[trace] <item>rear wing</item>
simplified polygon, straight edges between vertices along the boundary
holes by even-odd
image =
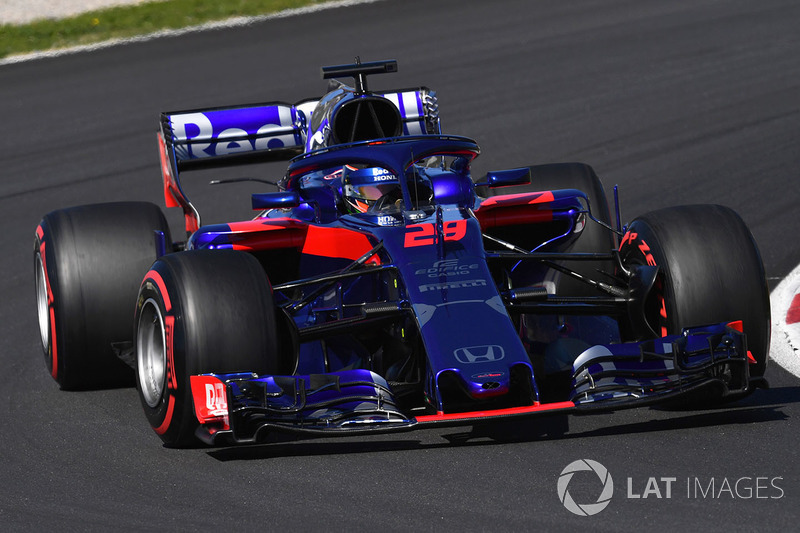
[[[213,161],[213,165],[225,165],[224,158],[245,154],[262,156],[268,159],[288,159],[302,151],[303,141],[297,122],[298,111],[304,103],[294,105],[281,102],[254,105],[161,113],[161,132],[168,147],[172,149],[177,170],[206,167]],[[317,100],[311,100],[308,104],[315,105]]]
[[[399,109],[403,125],[403,135],[441,134],[438,112],[438,102],[435,92],[431,91],[425,87],[389,93],[374,93],[391,101]]]
[[[308,132],[306,128],[320,99],[308,99],[292,104],[280,102],[168,112],[161,113],[158,137],[166,207],[181,207],[184,212],[187,235],[192,233],[200,227],[199,213],[183,191],[180,182],[180,173],[187,170],[291,159],[307,150]],[[425,87],[375,94],[389,100],[398,108],[403,124],[403,135],[413,135],[430,132],[433,122],[438,129],[438,111],[435,95]]]

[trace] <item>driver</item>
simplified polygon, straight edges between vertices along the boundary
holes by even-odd
[[[344,205],[347,213],[386,212],[403,210],[403,200],[400,182],[394,174],[384,168],[372,167],[361,169],[353,169],[347,165],[344,169],[342,185]],[[411,187],[411,194],[423,200],[429,205],[433,195],[431,188],[421,180],[417,180]]]

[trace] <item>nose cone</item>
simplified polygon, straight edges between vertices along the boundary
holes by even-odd
[[[505,404],[504,396],[509,396],[509,405],[528,405],[535,400],[536,393],[533,389],[531,368],[526,364],[517,362],[511,365],[504,361],[500,361],[490,364],[483,363],[480,369],[462,368],[452,368],[439,373],[436,380],[436,386],[445,410],[452,409],[460,410],[462,407],[471,410],[483,408],[479,402],[470,408],[469,403],[493,400],[498,400]]]

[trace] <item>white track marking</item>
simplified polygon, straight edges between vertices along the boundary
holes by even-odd
[[[772,292],[770,296],[772,315],[772,331],[770,356],[771,360],[796,376],[800,377],[800,322],[793,324],[786,324],[787,313],[795,296],[800,290],[800,264],[789,275],[784,278]]]
[[[126,44],[144,42],[165,37],[171,37],[211,30],[239,27],[274,19],[286,18],[339,8],[379,2],[385,0],[338,0],[305,7],[290,9],[267,15],[248,17],[236,17],[201,25],[174,30],[163,30],[145,35],[121,39],[114,39],[93,44],[13,56],[0,59],[0,66],[53,57],[84,52],[88,52]]]

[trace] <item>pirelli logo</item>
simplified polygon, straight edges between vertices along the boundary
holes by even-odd
[[[419,286],[420,292],[425,292],[439,290],[445,290],[474,287],[482,287],[487,285],[486,280],[480,279],[475,280],[463,280],[446,283],[427,284]]]

